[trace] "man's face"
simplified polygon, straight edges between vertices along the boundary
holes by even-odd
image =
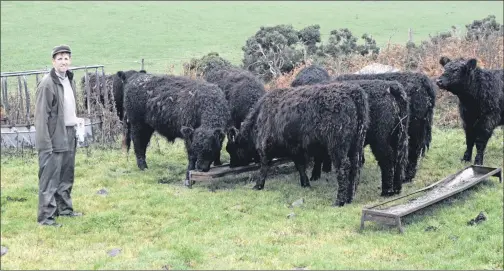
[[[66,53],[57,53],[53,58],[52,62],[53,66],[57,72],[62,73],[66,73],[67,70],[71,63],[71,58],[70,54]]]

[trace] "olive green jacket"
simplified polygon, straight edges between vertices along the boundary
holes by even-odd
[[[39,152],[44,151],[61,152],[68,151],[68,142],[63,112],[64,98],[64,89],[53,68],[50,73],[44,76],[37,86],[35,112],[35,144],[36,148]],[[76,88],[75,83],[73,80],[73,74],[71,71],[67,71],[67,76],[71,83],[72,89],[74,93],[74,97],[76,97]]]

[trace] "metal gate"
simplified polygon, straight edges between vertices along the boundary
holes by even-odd
[[[51,71],[48,69],[44,70],[33,70],[17,72],[1,72],[1,91],[0,95],[1,101],[0,121],[1,127],[1,146],[9,148],[30,147],[34,147],[35,130],[34,125],[34,116],[36,88],[40,80]],[[104,118],[115,118],[107,124],[118,125],[119,121],[115,109],[115,102],[112,95],[113,83],[110,75],[106,75],[104,71],[104,65],[95,65],[91,66],[73,67],[68,69],[74,72],[73,82],[79,77],[82,84],[77,84],[76,94],[77,116],[85,119],[86,138],[89,142],[96,141],[96,134],[99,134],[103,127]],[[115,134],[107,134],[113,138],[105,138],[102,134],[101,141],[106,141],[115,140]]]

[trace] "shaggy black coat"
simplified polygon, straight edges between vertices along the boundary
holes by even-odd
[[[310,187],[310,182],[305,171],[309,157],[319,157],[321,152],[329,155],[334,167],[340,170],[338,177],[338,192],[335,205],[341,206],[352,201],[358,181],[365,136],[368,125],[369,106],[365,92],[357,85],[345,83],[333,83],[335,84],[304,86],[296,88],[278,89],[269,91],[258,101],[245,120],[238,134],[231,138],[238,148],[249,149],[255,149],[259,153],[261,166],[259,176],[253,189],[263,189],[270,161],[274,158],[281,157],[288,157],[292,159],[300,175],[300,182],[302,187]]]
[[[178,76],[141,74],[128,81],[125,86],[125,108],[128,125],[127,130],[131,129],[131,137],[133,141],[138,167],[142,170],[147,167],[145,159],[146,149],[154,130],[172,142],[177,138],[183,138],[188,156],[188,165],[186,175],[186,185],[189,178],[189,171],[195,169],[208,171],[212,162],[216,165],[220,165],[220,153],[226,130],[230,124],[230,116],[228,104],[221,89],[217,85],[198,80],[192,80],[188,78]]]
[[[446,57],[442,57],[439,62],[445,69],[444,73],[436,80],[436,84],[442,89],[449,91],[459,98],[459,112],[462,120],[466,138],[466,150],[461,161],[471,162],[472,158],[472,151],[475,144],[477,152],[475,157],[474,164],[483,166],[484,152],[487,144],[495,128],[500,125],[504,125],[504,72],[502,69],[498,70],[488,70],[477,67],[477,59],[471,59],[467,60],[462,58],[451,60]]]
[[[369,144],[374,155],[381,169],[382,181],[382,196],[388,196],[400,193],[404,179],[404,174],[408,161],[408,143],[409,109],[409,100],[402,85],[395,81],[373,80],[349,80],[348,82],[357,84],[368,94],[369,110],[369,127],[367,131],[364,147]]]
[[[229,104],[233,126],[240,129],[242,123],[245,119],[250,110],[254,105],[265,93],[264,85],[251,72],[238,69],[221,69],[223,70],[212,71],[204,75],[204,79],[209,82],[216,84],[222,89]],[[239,166],[238,159],[235,155],[238,150],[233,150],[234,144],[227,143],[226,150],[230,156],[230,167],[234,167]],[[258,159],[258,155],[252,155],[250,162]]]
[[[409,135],[408,152],[408,163],[406,168],[404,182],[409,182],[413,180],[416,174],[418,160],[428,150],[432,136],[432,127],[436,94],[434,85],[426,75],[420,73],[400,72],[393,73],[371,74],[349,74],[338,76],[334,79],[341,80],[375,80],[396,81],[403,86],[410,101],[409,108],[410,112],[409,116],[408,137]]]
[[[324,82],[330,80],[330,77],[327,70],[323,67],[316,65],[311,65],[309,66],[304,68],[298,73],[293,81],[292,80],[291,86],[294,87],[298,86],[311,85]]]
[[[123,101],[123,97],[124,81],[128,78],[138,73],[146,73],[146,71],[144,70],[137,71],[133,70],[127,71],[118,71],[117,73],[110,75],[105,75],[105,87],[103,84],[103,77],[98,76],[98,85],[97,82],[97,75],[94,73],[88,73],[90,88],[91,97],[97,93],[101,104],[105,106],[105,90],[108,95],[108,101],[114,104],[118,117],[122,122],[124,114]],[[87,109],[88,108],[87,103],[88,98],[87,91],[84,89],[85,85],[85,75],[81,79],[81,87],[83,90],[84,104],[84,108]],[[91,99],[89,104],[96,105],[96,99]]]
[[[229,104],[233,124],[238,130],[241,126],[241,124],[246,117],[249,111],[253,106],[265,92],[264,86],[259,79],[258,79],[249,71],[237,69],[224,69],[221,70],[210,72],[204,75],[204,79],[209,82],[216,84],[222,89]]]

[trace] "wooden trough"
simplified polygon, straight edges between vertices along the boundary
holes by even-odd
[[[502,168],[493,168],[481,166],[470,165],[456,173],[449,176],[429,186],[406,195],[393,199],[371,206],[363,208],[362,213],[360,230],[364,230],[364,221],[374,221],[383,224],[397,226],[400,233],[403,233],[404,230],[401,223],[401,218],[416,211],[429,206],[435,203],[452,196],[469,188],[477,184],[491,176],[498,177],[502,184]],[[398,202],[402,199],[421,192],[426,192],[411,199],[404,203]]]
[[[204,172],[193,170],[189,171],[189,179],[192,183],[198,181],[207,181],[218,178],[231,175],[237,175],[237,174],[256,170],[260,168],[260,164],[252,164],[250,165],[231,168],[230,169],[229,164],[223,164],[223,165],[212,167],[208,172]],[[288,159],[273,159],[270,166],[275,166],[292,162]]]

